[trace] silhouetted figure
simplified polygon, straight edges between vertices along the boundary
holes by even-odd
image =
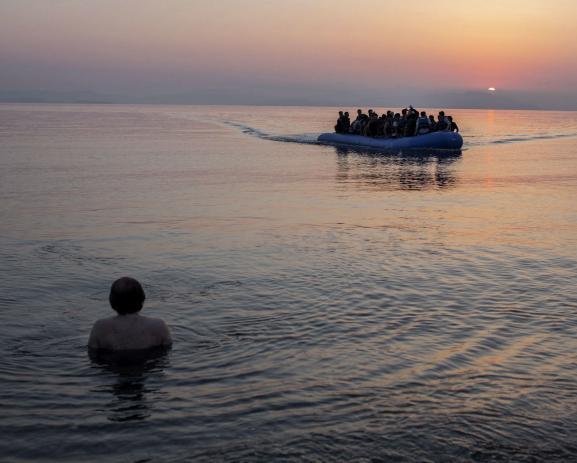
[[[349,114],[349,112],[345,112],[343,117],[342,124],[343,133],[349,133],[350,128],[351,124]]]
[[[370,109],[370,114],[369,119],[366,124],[364,128],[364,135],[373,137],[377,135],[378,122],[379,118],[377,113],[371,110]]]
[[[394,113],[391,111],[387,111],[387,114],[385,122],[384,132],[386,137],[392,137],[393,133],[393,127]]]
[[[167,347],[171,345],[172,341],[169,329],[163,320],[143,316],[139,313],[142,309],[145,298],[144,290],[138,281],[129,277],[123,277],[113,283],[110,290],[109,301],[112,308],[117,312],[116,316],[99,320],[93,325],[88,344],[89,349],[101,349],[115,351],[141,350],[157,347]]]
[[[376,136],[380,137],[384,137],[385,135],[385,127],[387,119],[387,114],[383,113],[376,123]]]
[[[459,132],[459,128],[457,124],[454,122],[452,116],[448,116],[447,118],[448,122],[448,130],[452,132]]]
[[[401,114],[399,113],[395,113],[395,114],[392,121],[392,127],[391,136],[394,138],[401,136],[402,132],[404,126],[401,125]]]
[[[406,123],[404,133],[405,136],[411,136],[415,135],[416,127],[418,116],[418,112],[411,105],[406,114]]]
[[[403,108],[401,112],[400,116],[397,123],[397,137],[403,137],[405,133],[405,128],[407,124],[407,112],[408,112],[407,108]]]
[[[339,116],[335,126],[335,132],[338,133],[344,133],[343,125],[343,121],[344,115],[343,111],[339,111]]]
[[[428,117],[427,116],[425,111],[421,111],[420,116],[417,120],[416,122],[416,126],[415,135],[420,135],[425,134],[430,132],[430,121]]]
[[[448,120],[446,119],[444,111],[440,111],[438,115],[438,119],[436,125],[436,131],[444,131],[448,130]]]
[[[364,127],[365,123],[368,119],[370,117],[365,114],[363,114],[361,109],[357,109],[357,116],[355,120],[351,125],[350,132],[356,134],[362,134]]]

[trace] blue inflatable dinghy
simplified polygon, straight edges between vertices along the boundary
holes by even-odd
[[[460,134],[455,132],[435,132],[411,137],[395,138],[387,138],[371,137],[351,134],[329,133],[324,133],[318,136],[318,142],[337,145],[345,145],[379,149],[387,151],[392,150],[411,150],[415,149],[436,150],[459,150],[463,144],[463,140]]]

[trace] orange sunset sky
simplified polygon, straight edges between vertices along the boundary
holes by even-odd
[[[343,103],[379,98],[426,98],[449,92],[485,91],[489,87],[524,98],[533,96],[552,108],[561,102],[571,105],[577,102],[577,0],[469,0],[458,2],[454,0],[401,1],[367,0],[360,2],[332,0],[212,0],[0,0],[0,94],[35,92],[84,92],[138,100],[160,95],[180,95],[189,102],[210,103]]]

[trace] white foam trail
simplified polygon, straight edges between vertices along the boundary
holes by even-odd
[[[233,121],[223,121],[226,125],[234,127],[249,135],[262,139],[281,142],[307,144],[313,144],[317,145],[322,144],[317,139],[320,134],[318,133],[284,135],[273,135],[252,127]]]
[[[235,121],[222,121],[226,125],[234,127],[249,135],[266,140],[290,143],[324,145],[325,143],[320,142],[316,139],[320,133],[293,134],[291,135],[274,135]],[[482,137],[468,136],[464,136],[465,144],[464,149],[473,146],[480,146],[527,142],[538,140],[549,140],[574,137],[577,137],[577,132],[575,133],[547,134],[525,135],[518,135],[507,137],[493,139]]]
[[[550,140],[566,138],[577,137],[577,133],[566,133],[562,134],[547,134],[525,135],[519,135],[508,137],[494,139],[478,140],[474,140],[475,137],[467,136],[463,137],[467,145],[472,146],[482,146],[496,144],[505,144],[527,142],[538,140]]]

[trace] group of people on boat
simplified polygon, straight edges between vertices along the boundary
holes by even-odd
[[[453,120],[452,116],[446,116],[444,111],[440,111],[436,120],[433,114],[428,115],[425,111],[419,112],[411,106],[407,108],[402,109],[400,113],[396,113],[389,111],[380,115],[371,109],[368,110],[368,114],[364,114],[361,109],[357,109],[357,118],[351,123],[348,112],[339,111],[339,117],[335,126],[335,133],[347,133],[375,137],[388,137],[395,138],[422,135],[432,132],[444,131],[459,132],[459,128]]]

